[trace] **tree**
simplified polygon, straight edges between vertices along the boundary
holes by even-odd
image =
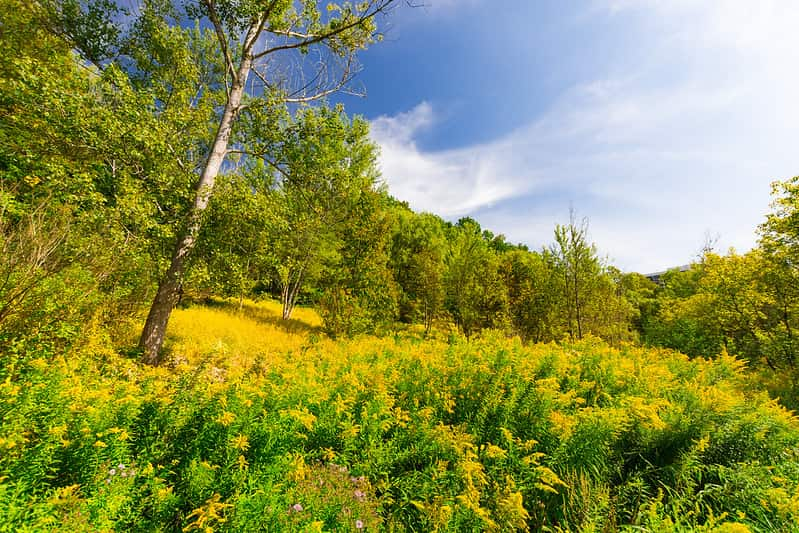
[[[227,175],[211,202],[208,219],[201,233],[201,243],[190,276],[224,294],[241,296],[251,293],[256,286],[276,288],[282,303],[282,317],[289,320],[301,291],[307,286],[316,289],[315,284],[324,271],[337,265],[362,196],[374,192],[378,188],[377,147],[369,138],[368,123],[361,118],[348,119],[341,106],[298,109],[294,117],[285,116],[279,125],[275,143],[261,146],[265,159],[248,159],[237,174]]]
[[[55,308],[69,310],[74,323],[88,323],[86,314],[111,322],[121,313],[127,313],[147,298],[163,243],[172,240],[191,184],[175,159],[173,147],[183,153],[178,132],[188,139],[207,127],[201,115],[209,111],[202,98],[197,99],[190,118],[145,112],[161,89],[153,85],[136,87],[117,67],[98,68],[77,58],[70,42],[53,33],[50,3],[2,0],[3,26],[0,37],[4,49],[15,51],[0,58],[0,242],[0,269],[6,282],[0,292],[14,299],[2,314],[9,316],[13,306],[26,311],[16,316],[33,317],[40,308],[49,321],[57,321]],[[188,84],[195,77],[183,67],[195,61],[188,59],[172,67],[171,74]],[[202,39],[202,32],[190,29],[181,34],[192,44]],[[22,279],[21,258],[32,267]],[[35,296],[38,303],[22,300],[17,289],[23,289],[25,298]],[[27,319],[21,330],[35,331],[32,321]],[[174,99],[180,99],[182,87],[174,85]],[[65,323],[61,330],[72,328]]]
[[[634,324],[634,319],[638,311],[631,300],[635,296],[628,291],[628,276],[623,274],[617,268],[610,266],[605,266],[592,287],[593,293],[587,301],[584,316],[588,331],[598,336],[613,346],[618,346],[622,343],[637,340]]]
[[[313,279],[319,275],[324,263],[340,251],[346,239],[347,229],[352,227],[352,218],[358,215],[358,206],[361,199],[377,188],[379,173],[377,169],[377,147],[369,138],[368,123],[360,117],[349,120],[340,105],[335,108],[310,109],[299,111],[297,119],[285,130],[274,156],[275,181],[279,183],[278,199],[283,205],[282,230],[274,234],[278,263],[278,276],[283,306],[283,318],[289,318],[300,290],[306,278]]]
[[[571,340],[583,338],[586,305],[594,290],[603,268],[597,255],[596,246],[588,241],[588,222],[585,218],[578,224],[575,218],[575,212],[570,211],[570,223],[566,226],[558,224],[555,229],[555,239],[556,243],[550,250],[559,276],[562,281],[564,301],[567,313],[567,327]]]
[[[368,190],[361,194],[353,205],[349,217],[341,226],[340,245],[334,262],[327,266],[319,284],[320,298],[320,310],[326,330],[332,335],[348,335],[374,331],[386,325],[392,325],[396,319],[397,305],[397,289],[390,267],[390,234],[391,215],[388,209],[389,199],[383,190]]]
[[[639,341],[644,333],[646,326],[656,313],[656,300],[655,296],[657,289],[657,285],[652,281],[643,275],[638,273],[619,273],[617,276],[617,286],[620,293],[633,309],[629,318],[631,330]]]
[[[723,350],[747,360],[749,367],[757,371],[772,393],[781,397],[786,405],[793,407],[797,404],[799,341],[796,333],[799,328],[799,206],[799,177],[775,183],[773,209],[759,229],[760,237],[759,246],[746,254],[737,254],[732,250],[723,257],[706,249],[701,261],[685,272],[672,271],[664,275],[647,312],[642,315],[642,329],[645,342],[676,349],[693,356],[713,357]]]
[[[404,206],[397,206],[396,211],[396,220],[392,239],[391,260],[394,277],[401,289],[400,306],[399,312],[401,321],[411,323],[421,320],[425,327],[425,332],[429,333],[443,303],[444,293],[443,277],[444,273],[444,254],[446,246],[444,235],[443,221],[438,217],[428,213],[416,214]]]
[[[523,250],[512,250],[503,255],[502,259],[505,282],[508,291],[510,316],[513,329],[524,341],[539,342],[554,340],[559,337],[554,331],[558,306],[559,284],[546,253],[531,252]]]
[[[195,19],[212,28],[217,40],[215,47],[206,49],[213,61],[217,59],[221,68],[197,87],[197,96],[217,95],[215,124],[198,168],[194,199],[188,208],[168,266],[160,282],[140,339],[145,362],[158,365],[167,324],[172,310],[177,301],[187,259],[195,246],[216,180],[231,150],[246,153],[253,138],[271,128],[269,110],[288,103],[305,103],[327,96],[346,86],[354,74],[356,52],[376,40],[375,16],[388,10],[395,0],[368,0],[358,3],[329,3],[324,10],[316,0],[204,0],[189,4],[182,14],[169,2],[148,2],[127,32],[112,21],[130,18],[119,6],[107,0],[52,0],[53,18],[57,31],[69,38],[85,59],[104,69],[130,67],[128,73],[132,79],[145,78],[160,68],[167,69],[170,59],[181,56],[181,20]],[[140,44],[149,51],[161,49],[150,70],[138,68],[142,62],[134,44]],[[261,122],[261,128],[248,132],[235,130],[239,119],[249,113],[251,124]],[[155,112],[162,112],[172,106],[168,93],[155,101]]]
[[[760,226],[759,231],[761,236],[760,245],[771,255],[780,255],[795,270],[799,270],[799,175],[783,182],[775,182],[772,186],[772,195],[776,198],[771,206],[775,209],[767,215],[766,222]]]
[[[194,255],[184,283],[189,291],[198,290],[206,295],[212,294],[238,298],[241,308],[244,296],[251,296],[259,282],[268,278],[275,263],[275,256],[271,247],[272,237],[279,223],[281,203],[273,197],[272,191],[256,188],[263,184],[253,179],[249,174],[231,174],[223,177],[217,185],[217,191],[209,204],[207,216],[198,240],[201,244]]]
[[[500,272],[499,258],[490,245],[493,240],[493,236],[483,234],[479,224],[471,218],[463,218],[451,229],[449,254],[446,259],[446,306],[456,323],[467,337],[482,329],[491,328],[505,328],[508,316],[508,302],[507,291]]]
[[[782,360],[787,361],[793,369],[799,356],[799,278],[799,175],[783,182],[774,182],[772,194],[775,198],[772,205],[774,209],[767,217],[766,222],[760,226],[760,247],[767,262],[768,268],[764,269],[763,287],[772,297],[772,304],[768,312],[776,323]]]

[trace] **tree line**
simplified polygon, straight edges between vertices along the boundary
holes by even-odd
[[[594,334],[616,344],[636,338],[632,322],[637,310],[625,297],[626,286],[632,287],[631,276],[605,264],[589,240],[586,220],[555,226],[555,243],[537,252],[508,242],[504,237],[483,229],[475,219],[463,218],[453,224],[431,213],[416,213],[381,189],[373,164],[376,149],[367,139],[365,124],[327,108],[320,113],[338,126],[359,128],[363,136],[355,146],[368,152],[368,174],[323,184],[298,176],[275,187],[272,173],[229,176],[215,198],[187,284],[188,292],[241,298],[267,294],[282,300],[284,318],[289,318],[298,300],[318,306],[328,332],[334,335],[392,331],[403,325],[417,325],[427,334],[436,323],[441,330],[456,329],[468,337],[484,329],[499,329],[536,343]],[[304,112],[303,120],[318,121],[320,110]],[[349,165],[361,159],[355,155],[345,158]],[[304,140],[315,144],[314,134],[306,133]],[[329,140],[321,144],[328,150],[337,145]],[[326,170],[336,166],[325,160]]]

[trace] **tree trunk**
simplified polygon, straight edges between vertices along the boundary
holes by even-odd
[[[575,264],[574,269],[574,296],[575,312],[578,335],[578,339],[580,340],[583,338],[582,331],[582,323],[581,308],[579,294],[579,281],[578,276],[577,267]]]
[[[305,266],[304,264],[300,269],[295,280],[293,281],[288,281],[282,291],[282,299],[283,303],[282,318],[285,320],[289,320],[296,304],[296,302],[302,282]],[[289,275],[289,280],[291,279]]]
[[[286,320],[290,318],[289,305],[289,293],[290,291],[288,282],[286,282],[281,289],[282,313],[282,319]]]
[[[185,269],[185,263],[196,242],[201,226],[203,213],[207,206],[211,196],[216,178],[225,159],[230,136],[239,108],[252,61],[251,50],[257,36],[259,25],[250,28],[245,44],[243,57],[239,66],[237,76],[232,85],[211,150],[197,185],[194,203],[189,213],[186,227],[182,235],[178,240],[168,270],[162,279],[151,307],[138,345],[143,351],[143,362],[152,365],[159,365],[162,361],[161,351],[168,322],[172,311],[178,300],[180,283]]]

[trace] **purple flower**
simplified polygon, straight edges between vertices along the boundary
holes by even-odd
[[[365,493],[359,489],[358,489],[354,491],[354,495],[357,500],[362,501],[365,499]]]
[[[356,529],[363,529],[364,527],[364,522],[361,520],[359,519],[355,521],[355,525]]]
[[[303,511],[303,508],[301,504],[297,503],[293,505],[292,508],[295,512],[299,512]]]

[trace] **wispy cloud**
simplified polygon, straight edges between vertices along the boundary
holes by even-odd
[[[515,152],[515,138],[504,139],[492,144],[464,149],[435,152],[426,152],[419,149],[414,139],[419,132],[436,125],[436,119],[431,104],[423,102],[410,111],[391,117],[382,116],[372,122],[372,136],[381,145],[381,169],[392,193],[399,198],[407,201],[416,209],[435,212],[443,216],[458,216],[532,190],[537,183],[535,176],[524,170],[526,166]]]
[[[591,219],[592,234],[600,246],[623,268],[649,271],[690,260],[700,247],[706,231],[722,234],[721,246],[733,245],[743,250],[755,242],[755,228],[768,208],[769,181],[799,173],[799,60],[796,52],[799,48],[799,4],[784,1],[617,0],[593,3],[593,15],[622,26],[633,23],[649,29],[645,38],[635,49],[616,57],[604,78],[588,78],[564,91],[553,106],[518,129],[491,142],[445,151],[420,150],[416,140],[424,129],[446,130],[446,123],[437,120],[435,107],[425,102],[406,113],[373,121],[373,135],[383,148],[382,168],[392,193],[419,209],[451,217],[468,213],[512,238],[535,246],[549,241],[553,224],[564,219],[570,203]]]

